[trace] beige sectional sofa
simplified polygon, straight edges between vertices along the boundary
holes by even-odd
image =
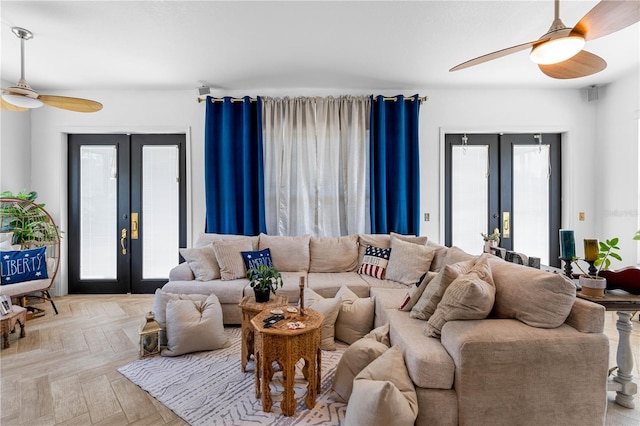
[[[458,248],[447,248],[433,243],[422,237],[393,235],[361,235],[336,238],[258,236],[249,238],[254,249],[270,248],[274,264],[283,274],[284,286],[279,292],[289,297],[290,303],[298,303],[298,279],[304,276],[309,287],[324,297],[333,297],[344,284],[360,297],[375,297],[375,326],[390,324],[389,341],[401,349],[408,373],[416,388],[419,409],[416,425],[595,425],[604,423],[607,399],[606,395],[609,343],[604,332],[604,307],[576,298],[574,285],[561,275],[509,263],[488,255],[482,256],[490,269],[493,290],[491,311],[487,319],[445,320],[437,337],[428,336],[425,330],[429,321],[420,318],[421,299],[456,265],[481,263]],[[225,324],[239,324],[241,317],[237,305],[243,296],[253,294],[246,279],[197,281],[189,264],[185,262],[172,270],[169,281],[163,288],[165,292],[216,294],[221,301]],[[380,279],[357,273],[367,245],[392,249],[387,269],[398,280]],[[215,241],[233,240],[244,237],[202,234],[195,247],[204,247]],[[408,281],[423,273],[426,265],[431,281],[423,286],[423,296],[416,295],[416,284]],[[414,308],[399,310],[409,295],[414,295]],[[421,247],[414,256],[405,241]]]

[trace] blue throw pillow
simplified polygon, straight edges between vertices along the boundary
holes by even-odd
[[[259,251],[242,251],[241,254],[244,260],[245,266],[247,271],[252,268],[263,264],[272,267],[273,265],[269,247]]]
[[[41,248],[17,251],[0,251],[0,267],[1,285],[15,284],[21,282],[48,278],[46,259],[46,246]]]

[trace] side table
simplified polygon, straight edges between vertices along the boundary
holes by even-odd
[[[271,397],[269,384],[274,374],[273,361],[277,362],[282,371],[284,382],[283,398],[280,405],[282,413],[286,416],[290,416],[295,413],[296,403],[294,395],[295,365],[302,358],[305,362],[302,371],[307,383],[307,395],[304,401],[309,409],[314,407],[321,383],[321,325],[324,318],[322,314],[312,309],[306,309],[303,317],[298,313],[286,315],[285,319],[268,328],[264,328],[264,320],[273,314],[267,310],[255,316],[251,321],[255,329],[255,386],[256,398],[261,398],[263,411],[270,412],[273,402]],[[288,329],[287,322],[304,322],[307,327],[299,329]]]
[[[251,356],[254,352],[254,329],[251,323],[251,319],[256,315],[264,310],[268,310],[281,307],[286,307],[288,300],[287,296],[275,295],[272,294],[270,300],[264,303],[257,303],[254,296],[246,296],[240,301],[239,306],[242,311],[242,316],[241,329],[242,333],[241,348],[241,371],[246,373],[246,366]]]
[[[16,323],[20,324],[20,338],[25,337],[25,330],[26,316],[27,310],[21,306],[13,305],[12,308],[12,312],[9,313],[0,317],[0,323],[1,333],[4,341],[3,346],[5,349],[10,347],[9,338],[9,333],[15,330]]]
[[[616,396],[615,401],[620,405],[627,408],[634,408],[634,397],[637,392],[637,385],[633,380],[633,355],[630,340],[630,335],[633,328],[631,321],[631,317],[635,311],[640,311],[640,296],[634,295],[618,290],[607,290],[604,297],[598,298],[590,297],[578,292],[577,296],[581,298],[604,306],[607,311],[616,311],[618,318],[616,325],[619,335],[616,358],[618,369],[614,377],[609,379],[607,391],[616,391]]]

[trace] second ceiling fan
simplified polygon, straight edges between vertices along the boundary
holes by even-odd
[[[582,49],[586,41],[596,39],[618,31],[640,20],[640,0],[602,0],[592,9],[572,28],[566,27],[559,17],[559,0],[555,0],[554,9],[554,20],[547,32],[537,40],[521,44],[493,52],[462,63],[449,70],[455,71],[470,67],[530,48],[531,48],[530,58],[537,63],[541,71],[549,77],[560,79],[569,79],[587,76],[604,70],[607,66],[606,61],[599,56]]]

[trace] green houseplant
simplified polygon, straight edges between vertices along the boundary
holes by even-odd
[[[500,242],[500,238],[501,234],[498,228],[494,228],[493,233],[489,234],[481,233],[482,239],[483,237],[484,245],[483,252],[487,253],[491,253],[491,248],[498,246]]]
[[[282,277],[278,270],[275,267],[262,264],[248,269],[246,276],[250,281],[250,285],[254,290],[256,302],[263,303],[269,301],[271,293],[276,294],[276,290],[283,285]]]
[[[59,236],[55,226],[51,221],[43,208],[45,204],[36,204],[35,200],[38,194],[34,191],[27,193],[22,191],[16,195],[9,191],[5,191],[0,194],[0,232],[13,232],[13,244],[19,244],[24,247],[33,246],[39,246],[41,242],[56,240]]]
[[[589,273],[584,271],[577,261],[581,260],[576,257],[572,258],[575,264],[582,273],[579,278],[579,283],[583,289],[581,293],[595,297],[603,297],[606,286],[606,279],[600,276],[600,271],[608,269],[611,264],[611,259],[622,261],[621,256],[616,252],[621,249],[618,246],[619,238],[615,237],[604,242],[599,241],[599,251],[597,255],[597,259],[592,263],[595,268],[595,273],[590,270]]]

